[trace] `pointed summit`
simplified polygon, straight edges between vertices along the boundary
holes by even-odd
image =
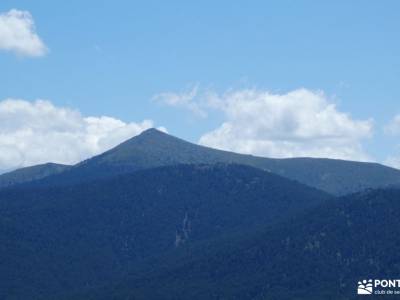
[[[158,129],[153,127],[145,130],[135,137],[144,136],[146,136],[147,137],[168,135],[168,134]],[[135,138],[134,136],[133,138]]]
[[[97,157],[92,159],[100,159],[102,163],[122,164],[125,166],[129,165],[135,169],[140,169],[175,164],[211,163],[218,161],[224,161],[221,154],[225,152],[201,146],[185,141],[154,128],[151,128],[144,131],[140,134],[124,142],[112,149]],[[213,156],[218,156],[220,159],[214,160]]]
[[[173,139],[177,139],[167,133],[155,128],[150,128],[146,130],[145,130],[138,135],[135,136],[120,144],[117,148],[120,146],[131,143],[135,143],[139,141],[151,141],[159,139],[167,139],[169,138]]]
[[[171,151],[172,150],[181,150],[177,148],[179,148],[183,145],[190,145],[193,147],[198,147],[198,146],[168,134],[168,133],[162,131],[155,128],[150,128],[118,145],[112,149],[104,153],[102,156],[106,156],[119,154],[127,152],[130,152],[130,154],[134,155],[136,151],[144,151],[143,154],[147,153],[151,153],[155,151],[161,154],[166,155],[168,150],[172,147]]]
[[[201,164],[230,163],[248,165],[280,175],[328,192],[337,195],[355,192],[368,188],[373,188],[390,185],[398,185],[400,181],[400,171],[377,164],[325,159],[300,158],[286,159],[273,159],[241,154],[209,148],[188,142],[153,128],[151,128],[104,153],[87,160],[59,174],[52,176],[48,181],[56,184],[60,182],[69,184],[113,176],[129,172],[157,167],[181,164]]]

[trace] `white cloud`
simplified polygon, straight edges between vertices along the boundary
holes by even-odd
[[[51,102],[42,100],[31,102],[13,99],[8,99],[0,102],[0,170],[6,170],[48,162],[72,164],[105,151],[115,146],[121,142],[153,126],[153,121],[145,120],[139,123],[127,123],[114,118],[105,116],[95,117],[91,116],[87,117],[82,116],[78,111],[53,105]]]
[[[386,134],[394,136],[399,136],[400,134],[400,114],[398,115],[397,115],[385,126],[384,131]]]
[[[47,48],[35,31],[35,26],[34,21],[31,15],[28,11],[22,11],[13,9],[8,12],[0,14],[0,49],[2,50],[11,51],[19,55],[26,56],[42,56],[48,52]]]
[[[394,168],[400,169],[400,155],[398,156],[391,156],[387,157],[387,158],[384,162],[385,165],[390,166]]]
[[[302,89],[297,90],[284,94],[275,94],[264,91],[250,89],[248,90],[231,91],[222,95],[214,94],[208,94],[206,103],[211,107],[222,111],[225,116],[225,121],[216,129],[203,135],[199,140],[200,144],[221,149],[250,154],[272,157],[322,157],[357,160],[370,160],[369,156],[363,151],[362,140],[372,136],[373,120],[355,120],[349,115],[338,110],[335,104],[330,102],[323,93]]]
[[[392,120],[384,127],[384,133],[389,136],[395,137],[400,136],[400,114],[399,114],[395,116],[394,116]],[[396,168],[400,169],[400,154],[395,154],[387,157],[384,163],[395,168]],[[400,147],[400,145],[397,145],[397,153],[399,153]]]
[[[183,93],[167,92],[158,94],[153,97],[153,101],[170,106],[175,107],[179,107],[188,110],[196,115],[196,116],[204,118],[207,117],[207,113],[206,109],[203,104],[198,101],[200,100],[196,98],[198,93],[198,85],[196,85],[187,91],[181,92]]]

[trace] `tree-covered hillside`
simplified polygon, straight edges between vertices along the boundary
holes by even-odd
[[[45,163],[47,164],[37,165],[30,167],[22,168],[0,175],[0,189],[23,183],[30,182],[34,180],[38,180],[46,177],[60,173],[70,168],[71,166],[59,164],[51,163]]]
[[[7,299],[56,299],[67,292],[88,290],[122,279],[134,267],[167,252],[175,253],[194,243],[215,239],[241,231],[276,223],[329,200],[330,196],[322,192],[276,175],[246,166],[217,164],[213,165],[181,165],[145,170],[107,180],[102,180],[80,185],[63,187],[22,187],[0,191],[0,256],[3,262],[0,266],[1,281],[0,296]]]
[[[397,231],[400,226],[400,190],[390,189],[373,191],[348,196],[333,202],[325,203],[309,212],[299,214],[290,220],[275,226],[271,226],[250,232],[242,231],[233,236],[206,244],[198,244],[177,256],[166,255],[145,268],[133,270],[129,276],[121,282],[98,291],[92,291],[85,295],[86,299],[241,299],[356,299],[357,282],[362,279],[379,278],[390,279],[397,278],[400,271],[400,238]],[[75,299],[82,299],[77,294]]]

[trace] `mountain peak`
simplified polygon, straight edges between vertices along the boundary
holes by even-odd
[[[135,136],[120,144],[121,145],[129,145],[133,143],[138,143],[159,141],[164,139],[168,139],[168,138],[172,139],[176,138],[167,133],[155,128],[150,128],[143,131],[139,134]]]
[[[98,163],[100,159],[101,163],[111,164],[124,165],[134,169],[141,169],[146,168],[149,166],[153,167],[180,163],[181,161],[180,157],[182,152],[185,153],[189,152],[192,153],[197,152],[198,146],[180,139],[155,128],[150,128],[122,143],[110,150],[94,158],[89,160]],[[184,159],[183,163],[192,163],[191,159]]]
[[[163,166],[168,166],[180,164],[200,164],[231,163],[247,165],[271,172],[328,192],[337,195],[341,195],[358,191],[368,188],[380,187],[390,185],[398,185],[400,181],[400,171],[383,166],[363,163],[322,159],[301,158],[283,159],[273,159],[240,154],[209,148],[186,141],[154,128],[150,128],[100,155],[94,157],[80,163],[59,175],[54,176],[46,182],[58,182],[62,181],[68,184],[81,181],[113,176],[119,174]]]
[[[159,147],[163,145],[160,145],[166,142],[169,143],[172,141],[178,142],[176,141],[186,142],[167,133],[155,128],[150,128],[145,130],[139,134],[122,143],[113,149],[119,149],[123,148],[127,146],[132,146],[133,144],[138,145],[147,145],[153,147]]]
[[[138,135],[139,136],[144,136],[161,135],[168,135],[168,134],[160,130],[153,127],[154,128],[150,128],[145,130]]]

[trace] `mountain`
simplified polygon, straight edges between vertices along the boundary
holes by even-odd
[[[29,167],[22,168],[0,175],[0,189],[14,185],[40,179],[63,172],[70,168],[71,166],[59,164],[51,163],[47,163],[45,164],[37,165]]]
[[[40,183],[45,185],[74,184],[99,178],[103,178],[149,168],[179,164],[196,164],[233,163],[247,165],[265,170],[322,190],[335,195],[342,195],[360,191],[364,189],[382,187],[391,185],[400,184],[400,170],[395,169],[375,163],[369,163],[327,159],[305,158],[275,159],[259,157],[218,150],[193,144],[154,129],[149,129],[141,134],[100,155],[94,157],[76,165],[62,173],[55,176],[50,176]]]
[[[107,179],[97,180],[79,185],[42,187],[20,186],[0,191],[0,256],[2,260],[0,267],[0,299],[61,299],[65,294],[94,289],[122,279],[133,269],[167,253],[171,255],[186,251],[190,245],[215,240],[241,232],[275,224],[330,200],[331,196],[323,192],[277,175],[254,168],[240,165],[213,164],[209,165],[176,165],[144,170]]]
[[[356,294],[357,282],[364,279],[397,279],[400,271],[400,260],[398,254],[400,250],[400,238],[397,230],[400,226],[400,189],[377,190],[351,195],[332,202],[324,203],[311,211],[300,214],[281,224],[217,240],[207,244],[196,245],[185,252],[174,256],[166,255],[150,263],[146,267],[132,270],[130,275],[118,284],[110,285],[106,288],[94,290],[84,295],[72,297],[69,299],[136,299],[168,300],[201,299],[253,299],[257,300],[324,299],[358,299]]]

